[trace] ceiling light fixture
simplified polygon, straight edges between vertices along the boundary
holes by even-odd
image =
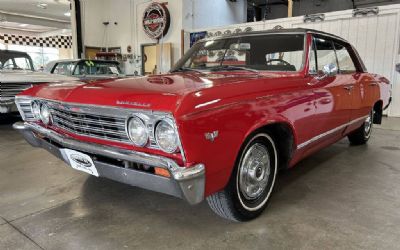
[[[44,3],[38,3],[36,6],[39,8],[43,9],[47,9],[48,4]]]
[[[20,27],[27,27],[29,25],[27,24],[19,24]]]
[[[69,17],[71,16],[71,13],[69,12],[67,12],[63,14],[66,16]]]

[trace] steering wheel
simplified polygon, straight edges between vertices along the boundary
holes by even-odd
[[[282,59],[271,59],[267,61],[266,64],[269,64],[273,62],[280,62],[287,66],[288,66],[292,65],[288,62]]]

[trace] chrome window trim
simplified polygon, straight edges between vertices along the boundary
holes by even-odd
[[[353,120],[349,122],[332,129],[324,133],[318,135],[300,144],[298,144],[297,148],[298,150],[303,148],[310,144],[323,138],[324,137],[336,132],[348,126],[358,122],[364,120],[369,116],[367,115]]]

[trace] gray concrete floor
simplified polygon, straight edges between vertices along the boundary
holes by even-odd
[[[73,170],[43,150],[30,147],[11,127],[13,120],[2,120],[0,126],[0,249],[229,249],[332,249],[400,249],[400,119],[386,119],[383,126],[375,127],[370,143],[365,146],[349,146],[347,140],[343,140],[321,151],[297,165],[294,169],[280,173],[275,193],[268,208],[260,218],[247,223],[233,223],[215,216],[204,202],[197,206],[189,206],[185,202],[165,195],[143,190],[87,175]]]

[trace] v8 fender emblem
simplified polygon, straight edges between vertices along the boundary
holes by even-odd
[[[219,132],[217,131],[212,131],[214,132],[205,133],[205,138],[210,141],[213,142],[218,136]]]

